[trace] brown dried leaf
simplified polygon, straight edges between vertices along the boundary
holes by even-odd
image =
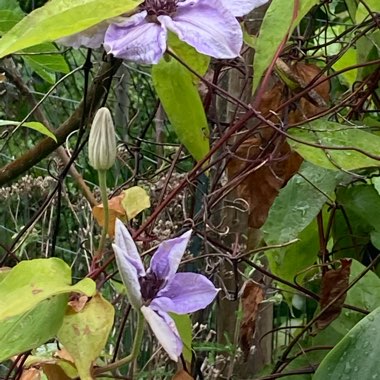
[[[243,142],[237,150],[235,155],[228,164],[227,173],[230,180],[239,176],[251,163],[256,161],[258,166],[268,156],[269,162],[247,176],[237,187],[237,194],[249,203],[249,226],[257,230],[265,223],[269,210],[280,190],[298,170],[303,160],[297,153],[293,152],[283,136],[279,135],[274,139],[275,132],[271,127],[263,126],[256,135]],[[273,78],[273,87],[264,93],[258,110],[264,115],[277,110],[289,97],[285,84]],[[302,97],[297,103],[289,107],[287,117],[288,124],[294,124],[311,117],[321,111],[323,107],[316,106],[313,98]],[[322,71],[316,66],[299,63],[290,66],[296,77],[300,78],[304,86],[311,82]],[[315,94],[327,103],[329,96],[329,84],[327,80],[314,89]],[[277,124],[282,116],[282,112],[269,119]],[[272,138],[273,143],[268,145]]]
[[[351,265],[352,261],[348,259],[341,259],[341,267],[338,269],[332,269],[326,272],[325,273],[322,278],[321,292],[320,307],[322,309],[326,307],[333,300],[344,290],[348,288]],[[321,314],[316,322],[316,328],[320,330],[324,329],[340,315],[347,293],[343,293],[325,312]]]
[[[66,361],[74,364],[74,360],[68,351],[64,348],[55,352],[54,356]]]
[[[78,313],[79,312],[83,309],[86,304],[89,297],[82,295],[76,294],[68,303],[74,311]]]
[[[194,380],[194,379],[189,373],[184,370],[181,370],[175,374],[172,379],[173,380]]]
[[[263,301],[264,297],[264,292],[261,286],[252,281],[249,281],[245,283],[242,296],[242,304],[243,316],[240,331],[240,344],[246,359],[250,351],[253,341],[255,331],[255,327],[258,314],[259,305]]]
[[[110,237],[114,237],[115,233],[115,224],[116,218],[125,219],[125,211],[122,205],[122,201],[124,197],[124,191],[121,194],[110,199],[108,203],[109,205],[109,218],[108,233]],[[100,204],[93,207],[93,213],[94,217],[97,221],[100,226],[104,226],[103,204]]]
[[[248,223],[251,228],[260,228],[265,222],[267,218],[269,210],[278,194],[280,190],[287,182],[298,170],[303,160],[297,153],[292,152],[286,141],[283,141],[275,156],[273,156],[273,162],[266,166],[264,166],[253,172],[244,180],[240,184],[237,188],[238,196],[246,200],[249,205],[249,218]],[[233,158],[228,165],[228,174],[231,179],[237,176],[245,169],[246,164],[246,160],[255,160],[260,151],[260,143],[258,139],[251,138],[245,141],[239,148],[236,153],[239,158]]]
[[[70,378],[59,365],[55,364],[44,364],[41,366],[45,374],[49,380],[70,380]]]
[[[41,378],[42,371],[38,369],[32,368],[30,369],[24,370],[21,375],[20,380],[40,380]]]

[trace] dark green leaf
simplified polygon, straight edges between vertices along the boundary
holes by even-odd
[[[339,180],[337,173],[329,170],[318,167],[308,163],[304,163],[301,167],[300,174],[295,175],[280,192],[270,210],[267,221],[261,229],[264,231],[266,244],[275,244],[284,243],[297,238],[299,233],[305,229],[317,215],[327,200],[328,202],[328,196],[332,194]]]

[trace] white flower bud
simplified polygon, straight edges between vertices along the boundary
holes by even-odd
[[[116,139],[113,121],[110,111],[106,107],[102,107],[97,112],[94,118],[89,137],[89,162],[92,167],[97,170],[108,170],[114,165],[116,158]]]

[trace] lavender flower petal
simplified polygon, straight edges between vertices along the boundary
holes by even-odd
[[[162,312],[155,312],[151,307],[142,306],[141,311],[152,330],[159,342],[168,354],[171,359],[177,362],[180,355],[182,351],[183,344],[179,336],[179,334],[174,322],[170,316],[166,313]]]
[[[123,257],[128,260],[132,264],[133,264],[136,269],[138,276],[144,276],[146,273],[140,256],[136,246],[128,230],[120,220],[116,218],[115,229],[115,244],[120,250],[120,252],[123,252]]]
[[[159,24],[153,23],[148,23],[145,19],[148,13],[145,10],[132,16],[120,23],[112,24],[108,29],[105,36],[104,46],[106,51],[116,57],[141,63],[148,63],[146,64],[157,63],[161,59],[166,49],[167,30]]]
[[[57,40],[57,42],[70,47],[78,48],[82,46],[94,49],[99,47],[103,44],[105,34],[109,24],[107,21],[105,21],[98,24],[83,31]]]
[[[249,13],[254,9],[268,2],[270,0],[220,0],[223,6],[228,10],[236,17],[241,17]]]
[[[200,274],[190,273],[176,273],[167,286],[160,290],[155,299],[151,302],[150,306],[155,310],[162,310],[179,314],[191,313],[204,308],[210,304],[215,298],[219,290],[215,288],[213,284],[204,276]]]
[[[233,58],[239,56],[242,45],[242,33],[240,25],[232,13],[222,6],[219,0],[215,0],[211,2],[208,0],[191,1],[179,2],[177,12],[172,19],[168,16],[159,16],[158,19],[166,28],[178,35],[180,39],[192,46],[199,52],[217,58]]]
[[[156,274],[159,279],[166,279],[168,282],[172,278],[177,270],[190,238],[192,231],[190,230],[177,238],[167,240],[161,243],[158,248],[151,261],[150,268],[151,271]]]
[[[125,252],[120,248],[114,244],[113,244],[117,265],[123,282],[126,288],[127,296],[130,303],[136,310],[140,309],[142,302],[141,289],[136,268],[126,257]]]

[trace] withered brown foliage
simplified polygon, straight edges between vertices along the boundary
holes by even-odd
[[[241,300],[242,304],[243,315],[242,322],[240,330],[240,344],[246,359],[248,356],[253,342],[255,331],[256,321],[258,316],[259,304],[263,301],[264,297],[264,292],[261,286],[252,281],[249,281],[245,283],[243,292]]]
[[[253,121],[248,127],[257,129],[257,133],[243,142],[236,151],[235,155],[228,164],[228,175],[230,180],[242,174],[249,165],[255,162],[259,165],[267,158],[267,163],[256,170],[252,171],[237,187],[238,196],[246,200],[250,205],[249,220],[249,227],[254,228],[260,228],[266,220],[269,210],[280,190],[298,170],[303,160],[297,153],[292,151],[284,136],[269,126],[258,125]],[[328,102],[330,89],[328,81],[323,82],[291,105],[277,112],[281,105],[294,95],[283,82],[276,78],[272,78],[273,83],[271,88],[264,93],[258,110],[272,122],[285,130],[290,126],[306,120],[322,111],[324,107],[317,103]],[[300,82],[299,90],[303,89],[321,73],[320,69],[312,64],[296,63],[290,67],[296,79]]]
[[[348,287],[351,265],[352,261],[348,259],[341,259],[341,267],[338,269],[332,269],[326,272],[325,273],[322,278],[320,308],[323,309],[329,305],[336,297],[338,297],[330,307],[323,311],[316,322],[316,328],[320,330],[324,329],[336,319],[340,315],[347,293],[340,294]]]

